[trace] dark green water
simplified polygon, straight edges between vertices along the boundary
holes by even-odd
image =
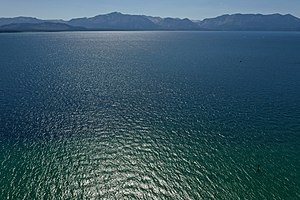
[[[212,32],[79,32],[75,33],[40,33],[0,34],[0,199],[300,199],[300,33]],[[255,171],[260,164],[260,172]]]

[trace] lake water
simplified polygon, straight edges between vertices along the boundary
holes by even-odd
[[[0,199],[300,199],[300,33],[265,32],[65,32],[61,33],[36,33],[0,34]]]

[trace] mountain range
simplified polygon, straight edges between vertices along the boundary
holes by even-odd
[[[104,30],[194,30],[203,31],[207,30],[224,31],[300,31],[300,19],[290,14],[285,15],[277,14],[264,15],[260,14],[240,14],[224,15],[213,18],[208,18],[201,21],[193,21],[189,19],[151,17],[153,16],[123,14],[118,12],[111,13],[88,18],[77,18],[66,21],[67,20],[45,20],[29,17],[0,18],[0,32],[15,32],[38,31],[81,31]]]

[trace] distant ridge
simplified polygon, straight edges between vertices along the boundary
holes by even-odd
[[[216,30],[226,30],[231,31],[229,30],[263,31],[291,31],[300,30],[300,19],[293,16],[289,14],[285,15],[277,14],[264,15],[260,14],[235,14],[231,15],[223,15],[215,18],[205,19],[202,21],[198,22],[198,25],[205,29]]]
[[[31,31],[36,32],[52,32],[65,31],[69,31],[84,30],[84,28],[78,27],[73,27],[67,24],[61,23],[45,22],[41,22],[43,23],[17,23],[9,24],[1,26],[0,30],[4,32],[27,32]]]
[[[260,14],[240,14],[224,15],[213,18],[208,18],[201,21],[200,20],[196,20],[173,18],[165,18],[140,15],[134,15],[124,14],[117,12],[100,15],[94,17],[86,18],[75,18],[68,21],[60,20],[45,20],[29,17],[0,18],[0,32],[15,32],[38,31],[74,31],[111,30],[194,30],[237,31],[300,31],[300,19],[290,14],[285,15],[277,14],[264,15]]]
[[[66,23],[73,26],[80,26],[88,29],[97,30],[115,30],[113,29],[119,30],[117,29],[126,30],[147,30],[158,29],[159,27],[151,21],[145,17],[144,16],[123,14],[118,12],[109,13],[109,14],[94,16],[96,17],[86,18],[80,18],[72,19]]]

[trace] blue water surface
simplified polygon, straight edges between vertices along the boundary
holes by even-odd
[[[300,194],[300,49],[300,33],[293,32],[69,32],[59,33],[20,33],[0,34],[0,199],[300,199]]]

